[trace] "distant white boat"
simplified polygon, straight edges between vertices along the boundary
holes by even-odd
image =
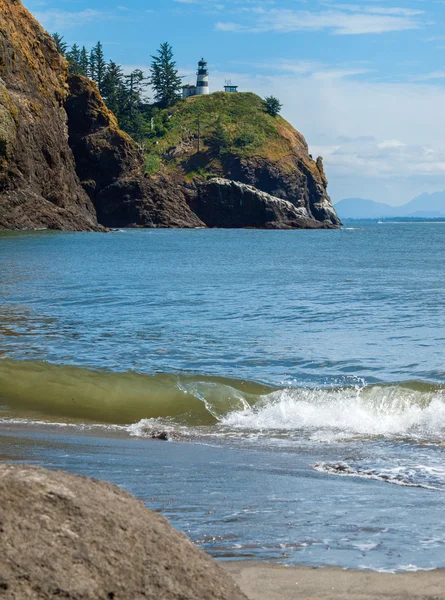
[[[378,221],[378,224],[383,224],[383,221]]]

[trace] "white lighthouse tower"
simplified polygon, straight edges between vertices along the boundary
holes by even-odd
[[[210,94],[209,87],[209,75],[207,63],[204,59],[201,59],[198,64],[197,78],[196,95]]]
[[[210,93],[209,86],[209,75],[207,63],[204,59],[201,59],[198,64],[197,79],[196,85],[187,85],[183,86],[183,97],[184,99],[188,98],[192,96],[201,95],[207,95]]]

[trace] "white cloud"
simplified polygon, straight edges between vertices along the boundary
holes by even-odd
[[[54,31],[77,26],[92,22],[100,18],[104,18],[104,13],[93,9],[87,9],[77,12],[65,11],[57,9],[55,10],[36,11],[34,14],[37,19],[47,30]]]
[[[406,146],[407,145],[398,140],[393,139],[391,140],[385,140],[382,142],[378,144],[378,148],[381,149],[401,148]]]
[[[445,70],[440,70],[422,75],[417,76],[416,79],[419,81],[427,81],[445,79]]]
[[[225,32],[250,32],[254,33],[271,32],[314,31],[328,30],[334,35],[378,34],[387,32],[419,29],[422,25],[421,17],[424,11],[399,8],[381,8],[374,6],[341,5],[338,7],[317,11],[269,8],[268,10],[262,7],[251,9],[249,23],[228,21],[216,23],[216,29]]]
[[[274,60],[276,61],[265,63],[256,63],[250,66],[272,72],[280,72],[292,73],[296,75],[302,75],[309,76],[316,79],[338,79],[366,74],[372,71],[361,63],[336,64],[328,65],[318,61],[302,60]]]
[[[388,15],[407,16],[414,16],[424,14],[423,10],[414,9],[410,9],[402,7],[392,7],[370,6],[362,6],[355,4],[336,4],[334,8],[355,12],[362,12],[372,14]]]
[[[428,83],[397,83],[371,82],[349,77],[313,77],[318,69],[330,69],[316,62],[282,61],[290,69],[280,74],[254,76],[250,74],[211,72],[211,90],[222,89],[225,79],[230,78],[243,91],[252,91],[263,97],[272,94],[278,97],[284,105],[283,116],[306,136],[312,155],[323,155],[333,200],[337,201],[345,197],[366,197],[392,204],[402,203],[425,191],[431,192],[445,189],[445,119],[438,118],[445,105],[445,86]]]

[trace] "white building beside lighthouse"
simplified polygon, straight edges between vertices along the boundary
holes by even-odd
[[[209,84],[209,74],[207,62],[203,59],[201,59],[198,64],[197,79],[196,86],[191,85],[187,85],[183,87],[183,98],[187,98],[192,96],[201,95],[206,95],[210,93]]]

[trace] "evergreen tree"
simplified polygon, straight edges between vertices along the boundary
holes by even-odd
[[[126,81],[126,86],[128,98],[128,104],[130,112],[130,116],[133,116],[134,112],[139,108],[142,102],[142,97],[143,91],[147,84],[143,73],[141,70],[137,69],[125,77]]]
[[[102,90],[103,97],[108,107],[116,116],[120,120],[124,112],[126,99],[125,98],[124,76],[122,68],[113,61],[109,61],[103,81]]]
[[[264,99],[264,104],[266,112],[273,117],[275,117],[280,113],[282,108],[282,104],[280,103],[279,99],[273,96],[269,96]]]
[[[133,113],[133,116],[126,127],[125,125],[121,128],[128,133],[137,143],[143,143],[148,135],[150,126],[141,110],[139,110]]]
[[[57,32],[52,34],[52,37],[56,45],[58,51],[61,55],[65,57],[68,48],[67,44],[64,40],[63,36],[60,36]]]
[[[182,79],[178,74],[176,67],[176,63],[173,59],[174,56],[172,47],[167,41],[160,46],[157,55],[150,57],[153,59],[150,71],[151,75],[149,81],[155,93],[155,98],[161,107],[169,107],[176,103],[181,98],[180,94],[182,87]]]
[[[123,129],[137,141],[142,142],[147,135],[148,131],[148,124],[142,112],[143,104],[143,94],[144,90],[147,85],[147,81],[142,71],[137,69],[125,77],[124,91],[125,105],[121,118],[120,123]]]
[[[92,49],[89,54],[89,58],[88,75],[92,80],[96,81],[97,79],[96,61],[96,57],[94,52]]]
[[[103,89],[103,83],[106,72],[107,65],[105,59],[103,51],[103,47],[100,40],[96,45],[91,51],[90,56],[90,76],[97,84],[100,92],[102,93]]]
[[[230,145],[230,139],[226,131],[220,118],[218,118],[213,134],[206,140],[210,150],[219,156],[222,156],[228,149]]]
[[[89,76],[89,58],[87,50],[85,46],[83,46],[80,52],[80,57],[79,61],[80,69],[80,74],[87,77]]]
[[[70,73],[75,74],[81,74],[81,63],[80,65],[81,52],[80,47],[75,43],[67,53],[66,55],[69,65],[69,69]]]

